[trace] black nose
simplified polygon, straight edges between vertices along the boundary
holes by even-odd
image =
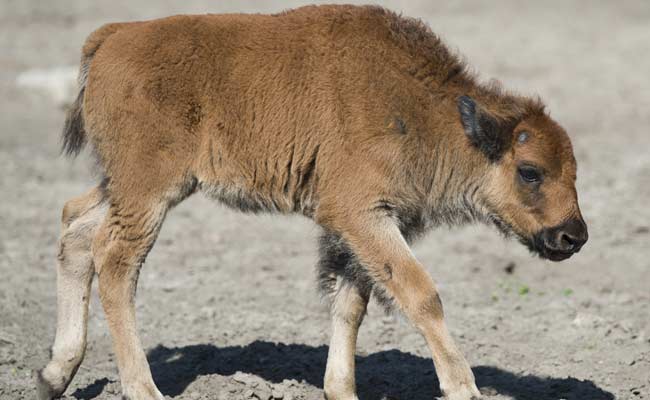
[[[571,253],[578,252],[588,239],[588,233],[586,225],[582,219],[572,219],[564,223],[547,231],[544,239],[545,245],[552,250],[557,251]]]

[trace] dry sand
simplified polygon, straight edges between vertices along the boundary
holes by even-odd
[[[578,187],[583,209],[592,239],[579,255],[559,265],[532,258],[519,244],[506,241],[490,228],[480,227],[435,231],[415,246],[415,252],[439,283],[449,325],[467,356],[487,399],[650,399],[650,5],[646,2],[523,2],[441,3],[419,1],[385,4],[391,8],[425,19],[452,47],[460,49],[484,77],[494,77],[523,92],[539,94],[572,136],[579,165]],[[329,317],[314,288],[317,227],[306,219],[242,215],[197,196],[180,205],[168,218],[157,244],[142,270],[137,303],[140,333],[156,380],[164,394],[175,399],[321,399]],[[69,94],[64,81],[77,62],[80,46],[88,32],[108,21],[144,19],[184,12],[275,11],[296,6],[297,2],[144,1],[2,0],[0,10],[0,399],[32,398],[31,370],[45,365],[55,328],[55,269],[60,211],[64,201],[94,185],[89,165],[84,156],[72,163],[58,156],[59,134],[64,116],[61,103]],[[361,330],[358,353],[358,384],[361,399],[431,399],[441,394],[423,340],[407,323],[385,315],[373,304]],[[89,325],[89,344],[86,359],[67,393],[69,399],[118,399],[120,389],[106,324],[94,289]]]

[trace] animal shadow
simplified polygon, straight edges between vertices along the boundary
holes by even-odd
[[[240,371],[256,375],[270,382],[278,383],[286,379],[294,379],[322,388],[328,348],[324,346],[315,347],[301,344],[287,344],[256,341],[245,346],[218,347],[208,344],[191,345],[183,347],[171,348],[160,345],[150,351],[148,357],[154,379],[163,393],[169,396],[178,396],[199,376],[215,374],[227,376]],[[429,400],[440,394],[432,360],[396,350],[388,350],[364,356],[357,356],[357,388],[360,398],[365,400],[396,399]],[[554,400],[558,399],[575,400],[615,400],[613,394],[600,388],[590,381],[583,381],[572,377],[564,378],[541,377],[532,375],[518,375],[493,366],[478,366],[473,369],[479,388],[490,394],[501,394],[510,396],[517,400]],[[100,393],[107,380],[100,380],[86,388],[77,390],[73,395],[77,398],[89,399],[88,394]]]

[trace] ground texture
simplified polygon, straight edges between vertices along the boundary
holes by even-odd
[[[527,2],[474,3],[394,2],[386,6],[424,19],[454,47],[460,49],[484,77],[494,77],[523,92],[539,94],[572,136],[579,165],[578,188],[591,239],[580,255],[558,265],[532,258],[518,243],[507,242],[489,228],[473,227],[433,232],[415,246],[415,252],[439,284],[450,327],[474,369],[478,384],[488,399],[546,400],[559,399],[650,399],[650,83],[650,6],[645,2]],[[164,394],[175,399],[320,399],[329,332],[327,311],[314,290],[317,227],[303,218],[247,217],[197,196],[180,205],[168,218],[158,242],[142,270],[138,296],[139,328],[156,380]],[[58,153],[66,91],[25,85],[25,76],[36,68],[66,73],[76,62],[84,36],[104,22],[150,18],[183,12],[276,11],[300,5],[296,2],[143,1],[2,0],[0,12],[0,399],[33,398],[32,370],[45,365],[55,328],[55,269],[60,211],[65,200],[91,187],[94,181],[86,158],[66,162]],[[359,336],[358,385],[361,399],[431,399],[439,395],[434,370],[422,339],[406,322],[386,315],[373,304]],[[105,320],[94,289],[89,325],[89,344],[86,359],[66,395],[68,399],[119,399],[119,383]]]

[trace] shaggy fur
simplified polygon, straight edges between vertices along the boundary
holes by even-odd
[[[539,100],[508,93],[496,85],[482,85],[424,23],[377,7],[324,6],[303,8],[274,15],[185,15],[150,21],[105,25],[90,35],[82,49],[80,91],[63,129],[64,152],[76,155],[89,142],[104,175],[99,187],[65,205],[59,272],[59,312],[57,333],[52,360],[38,378],[42,400],[61,395],[84,356],[88,292],[94,271],[98,274],[100,295],[114,343],[124,396],[131,399],[163,399],[153,380],[135,329],[134,295],[139,270],[170,208],[198,190],[236,209],[248,212],[301,213],[323,226],[319,267],[320,287],[332,303],[332,336],[324,389],[329,399],[355,400],[354,355],[356,337],[371,291],[385,306],[399,309],[421,331],[432,353],[443,393],[450,399],[466,400],[479,395],[471,370],[445,327],[442,305],[433,281],[407,245],[432,227],[478,221],[494,224],[547,258],[562,259],[577,251],[586,239],[575,190],[575,162],[568,136],[546,113]],[[519,171],[523,164],[540,171],[544,183],[523,181]]]

